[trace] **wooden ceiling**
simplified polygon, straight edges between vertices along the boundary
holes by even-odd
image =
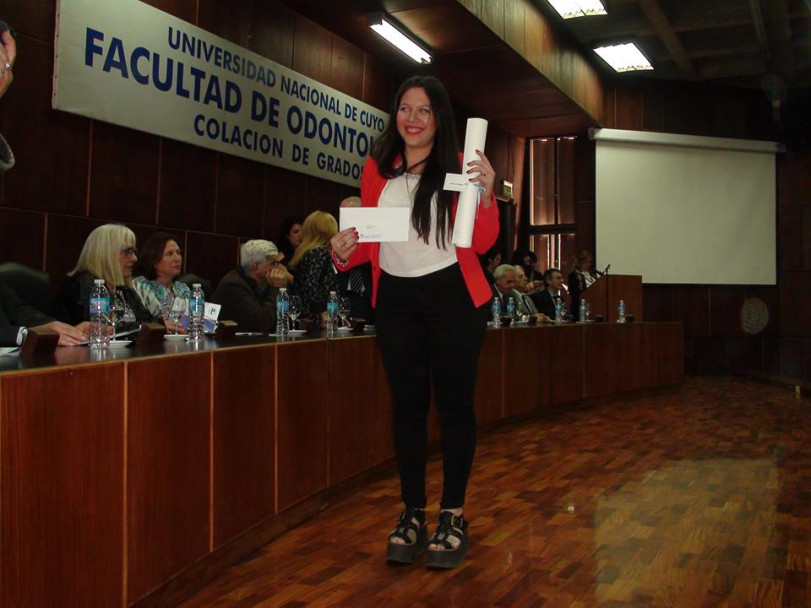
[[[455,0],[347,0],[330,2],[325,0],[290,0],[287,4],[295,10],[356,45],[388,66],[398,82],[407,76],[425,70],[441,79],[455,102],[474,115],[484,116],[500,125],[507,132],[517,136],[554,135],[581,132],[597,124],[591,117],[471,13]],[[420,68],[384,41],[367,26],[367,13],[384,10],[432,48],[434,60],[430,68]]]
[[[575,49],[579,48],[607,82],[629,79],[652,78],[712,83],[763,89],[770,97],[785,98],[791,89],[811,87],[811,0],[603,0],[609,15],[562,20],[545,0],[531,0]],[[392,48],[367,27],[366,14],[385,10],[433,49],[435,60],[429,71],[443,80],[453,99],[474,114],[485,116],[516,136],[569,134],[596,125],[596,121],[456,0],[284,0],[292,8],[386,63],[398,79],[415,71],[415,65]],[[595,43],[635,40],[656,67],[652,73],[617,75],[590,51]],[[506,8],[510,0],[478,0]]]
[[[787,88],[807,87],[811,85],[811,0],[602,0],[609,14],[561,21],[587,50],[601,43],[628,40],[634,40],[654,65],[655,70],[644,77],[698,81],[749,87],[781,86]],[[540,7],[546,0],[534,0]]]

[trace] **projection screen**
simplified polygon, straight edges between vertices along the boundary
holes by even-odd
[[[596,142],[596,254],[601,269],[611,263],[611,273],[641,275],[644,283],[693,284],[776,285],[776,178],[775,161],[778,145],[773,142],[690,136],[608,129],[592,129],[590,135]]]

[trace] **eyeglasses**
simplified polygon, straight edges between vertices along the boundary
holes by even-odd
[[[130,247],[125,247],[120,250],[122,254],[126,257],[137,255],[137,248],[132,246],[128,246]]]

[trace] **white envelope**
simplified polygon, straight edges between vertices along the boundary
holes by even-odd
[[[407,242],[409,238],[410,216],[410,207],[345,207],[340,209],[340,229],[342,230],[352,227],[356,229],[359,235],[359,242]]]

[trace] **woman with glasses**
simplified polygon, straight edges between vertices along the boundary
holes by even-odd
[[[54,303],[54,312],[57,319],[72,324],[89,320],[89,297],[94,285],[94,279],[102,278],[111,294],[117,290],[122,294],[124,302],[124,311],[117,325],[119,332],[134,329],[141,323],[159,320],[148,311],[132,287],[133,268],[137,260],[136,237],[130,229],[120,224],[107,224],[98,227],[90,233],[85,242],[76,265],[62,285]]]

